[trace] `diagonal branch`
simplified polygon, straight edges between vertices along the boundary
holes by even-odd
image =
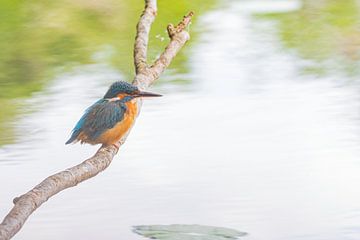
[[[95,176],[109,166],[117,152],[116,146],[101,146],[94,156],[75,166],[48,177],[28,192],[14,199],[14,206],[0,225],[0,240],[7,240],[13,237],[22,227],[29,216],[39,207],[51,197],[63,190],[74,186],[86,180]],[[184,29],[190,24],[192,13],[184,17],[183,21],[176,27],[168,25],[168,31],[171,41],[159,58],[151,68],[146,64],[148,40],[151,25],[155,18],[157,9],[156,4],[156,0],[145,0],[145,8],[138,23],[134,49],[134,61],[136,73],[133,83],[141,89],[146,89],[158,78],[178,52],[189,39],[189,35]],[[124,143],[130,131],[130,129],[123,138],[119,142],[119,147]],[[141,108],[141,101],[139,101],[139,109]]]

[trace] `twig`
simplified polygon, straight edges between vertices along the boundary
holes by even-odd
[[[0,225],[0,240],[7,240],[13,237],[22,227],[27,219],[32,213],[52,196],[65,189],[76,186],[77,184],[95,176],[109,166],[117,152],[117,148],[113,146],[101,147],[94,156],[75,166],[48,177],[28,192],[14,199],[14,206]],[[134,49],[134,62],[136,71],[136,75],[132,83],[143,90],[149,87],[167,67],[178,52],[189,39],[189,34],[184,30],[190,23],[193,12],[190,13],[175,27],[169,24],[168,31],[171,41],[161,55],[151,67],[147,64],[147,50],[149,34],[151,25],[155,18],[157,10],[156,4],[156,0],[145,0],[145,8],[138,23]],[[124,143],[130,131],[118,142],[120,146]],[[141,101],[138,101],[139,109],[141,106]]]

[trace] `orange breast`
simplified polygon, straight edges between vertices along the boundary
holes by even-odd
[[[126,103],[127,109],[127,110],[122,121],[118,123],[112,128],[104,132],[100,137],[98,141],[98,142],[103,144],[106,145],[110,145],[115,143],[120,140],[123,135],[131,128],[137,115],[137,105],[136,100],[133,100]]]

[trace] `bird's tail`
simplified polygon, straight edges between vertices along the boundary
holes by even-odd
[[[75,141],[79,135],[80,133],[81,132],[76,130],[74,131],[73,132],[71,136],[66,142],[65,145],[66,143],[66,145],[71,143]]]

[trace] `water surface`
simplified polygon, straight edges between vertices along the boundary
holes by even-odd
[[[162,224],[196,224],[231,228],[249,233],[243,239],[300,240],[317,240],[360,239],[360,181],[359,88],[356,81],[340,69],[330,74],[312,74],[304,71],[304,66],[318,66],[319,62],[301,55],[296,46],[288,48],[279,34],[279,20],[270,18],[266,14],[298,13],[303,4],[296,1],[227,1],[213,9],[204,12],[192,28],[196,36],[193,43],[186,48],[180,65],[175,64],[152,90],[164,94],[164,98],[145,101],[141,114],[125,145],[105,172],[90,180],[57,195],[35,212],[15,239],[144,239],[132,233],[132,226]],[[72,127],[81,115],[83,110],[105,92],[108,85],[115,80],[128,78],[129,73],[101,59],[59,72],[41,90],[19,101],[26,111],[12,119],[14,135],[12,144],[4,144],[0,149],[0,161],[2,189],[0,193],[0,215],[4,216],[10,208],[13,197],[28,190],[48,175],[76,164],[93,154],[97,147],[64,144]]]

